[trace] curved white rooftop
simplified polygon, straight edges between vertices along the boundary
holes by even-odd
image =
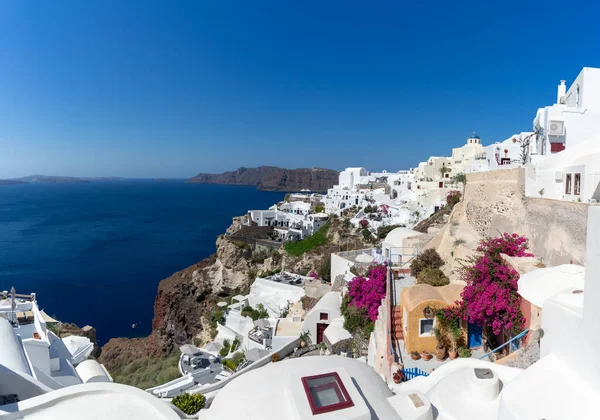
[[[319,418],[325,420],[342,419],[369,419],[374,418],[390,420],[399,420],[400,416],[395,411],[387,400],[394,395],[373,369],[364,362],[337,356],[315,357],[296,358],[269,364],[240,376],[229,383],[218,393],[208,409],[200,411],[200,419],[208,420],[225,419],[254,419],[269,420]],[[355,406],[313,416],[301,378],[331,372],[338,373],[354,405]]]
[[[11,370],[31,375],[29,364],[27,361],[22,345],[19,339],[14,332],[13,328],[7,319],[0,317],[0,363]]]
[[[546,300],[556,294],[568,288],[584,289],[584,267],[572,263],[553,267],[541,268],[522,275],[518,281],[518,292],[524,299],[541,308]]]
[[[317,312],[320,310],[329,309],[335,309],[340,310],[341,300],[340,293],[331,291],[325,294],[315,305],[311,310],[310,313]]]
[[[414,236],[421,235],[422,233],[411,229],[402,227],[399,227],[389,232],[384,241],[391,245],[395,247],[402,247],[402,240],[409,237]]]
[[[148,393],[139,389],[124,385],[109,383],[88,383],[64,388],[16,403],[0,406],[0,416],[5,415],[7,419],[50,419],[71,420],[94,419],[129,420],[133,419],[156,420],[180,420],[180,416],[167,404]]]

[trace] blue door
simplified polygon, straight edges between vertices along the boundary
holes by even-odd
[[[468,326],[468,344],[469,348],[474,348],[482,346],[482,327],[475,324],[469,323]]]

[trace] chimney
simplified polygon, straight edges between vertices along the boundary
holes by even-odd
[[[566,84],[565,86],[566,80],[560,80],[560,83],[558,87],[557,96],[557,102],[555,103],[559,104],[561,103],[560,98],[566,95]]]
[[[589,206],[588,210],[587,231],[587,237],[585,261],[584,294],[583,320],[584,328],[587,329],[592,328],[597,329],[600,322],[600,237],[597,233],[600,232],[600,206]],[[596,341],[595,345],[600,345],[600,336],[597,334],[590,334],[590,340]]]

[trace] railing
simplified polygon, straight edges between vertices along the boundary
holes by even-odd
[[[429,374],[422,370],[418,368],[404,368],[401,370],[404,375],[405,379],[405,381],[407,381],[419,376],[423,376],[425,377],[429,376]]]
[[[515,341],[525,336],[529,331],[529,329],[527,329],[524,331],[512,338],[508,341],[500,346],[494,349],[480,357],[480,359],[483,359],[490,356],[492,354],[506,346]]]

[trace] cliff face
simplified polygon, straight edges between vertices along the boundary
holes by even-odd
[[[493,237],[505,232],[515,232],[528,238],[531,252],[545,264],[550,266],[572,262],[582,265],[585,255],[587,213],[587,204],[528,197],[525,196],[525,181],[523,169],[511,169],[468,174],[464,194],[461,202],[456,205],[446,225],[437,234],[427,246],[436,248],[447,264],[442,269],[453,281],[458,279],[457,269],[461,266],[462,260],[473,254],[480,240],[489,236]]]
[[[220,174],[211,174],[201,173],[187,181],[193,183],[240,185],[254,186],[262,190],[292,192],[304,189],[308,189],[314,192],[323,192],[332,187],[338,180],[339,172],[327,169],[313,168],[287,169],[270,166],[262,166],[257,168],[246,168],[242,167],[235,171],[231,171]]]
[[[261,228],[257,229],[243,226],[240,218],[236,218],[228,231],[229,235],[221,235],[216,239],[217,252],[212,256],[196,264],[178,272],[160,282],[155,300],[152,332],[149,337],[132,339],[120,338],[111,339],[102,349],[102,353],[99,359],[113,375],[123,375],[131,372],[137,359],[149,357],[162,360],[180,345],[192,342],[202,345],[211,339],[211,330],[210,319],[212,311],[216,310],[219,299],[240,293],[247,294],[254,279],[258,274],[277,269],[307,274],[312,270],[321,270],[332,252],[337,252],[340,246],[356,245],[361,243],[361,237],[341,227],[338,219],[332,220],[327,243],[301,256],[294,257],[287,254],[281,249],[268,252],[254,250],[246,243],[251,243],[253,239],[262,239],[270,233]]]

